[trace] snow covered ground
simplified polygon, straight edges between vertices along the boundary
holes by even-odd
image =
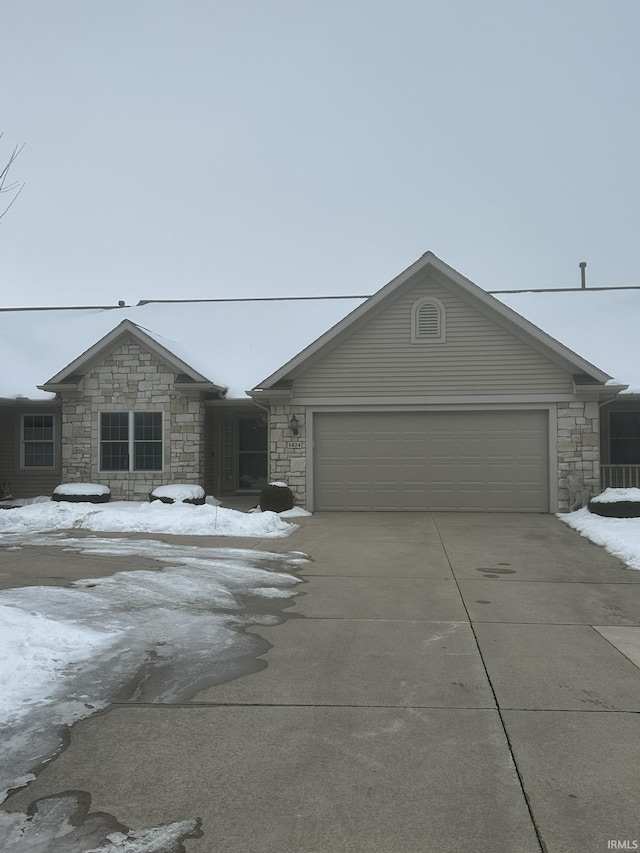
[[[592,513],[585,508],[575,512],[557,516],[564,522],[594,543],[603,547],[610,553],[624,562],[632,569],[640,569],[640,518],[607,518]]]
[[[116,501],[102,504],[61,502],[42,497],[13,508],[0,511],[0,536],[9,533],[37,533],[43,531],[82,529],[98,532],[125,532],[191,535],[273,538],[288,536],[297,526],[282,519],[310,515],[306,511],[298,508],[279,514],[271,512],[255,512],[245,513],[208,503],[200,506],[181,503],[165,504],[160,501],[148,502]]]

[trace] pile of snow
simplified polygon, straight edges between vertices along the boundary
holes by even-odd
[[[174,502],[195,501],[202,501],[205,497],[204,489],[200,486],[187,484],[172,484],[157,487],[151,493],[152,497],[172,499]]]
[[[0,535],[14,533],[37,533],[43,531],[82,529],[100,532],[157,533],[183,535],[273,538],[289,536],[297,527],[284,521],[274,512],[248,514],[226,508],[206,504],[198,506],[184,503],[166,504],[160,501],[148,502],[117,501],[101,504],[43,501],[16,508],[0,513]]]
[[[605,548],[609,553],[625,562],[629,568],[640,570],[640,518],[618,518],[604,517],[591,513],[586,507],[575,512],[559,515],[560,520],[579,532],[583,536],[596,544]],[[606,490],[609,491],[640,491],[640,490]]]
[[[289,510],[286,510],[279,513],[278,514],[280,518],[311,517],[312,513],[298,506],[295,506]]]
[[[92,483],[68,483],[58,485],[54,490],[54,494],[73,496],[97,496],[110,494],[110,489],[104,485]]]

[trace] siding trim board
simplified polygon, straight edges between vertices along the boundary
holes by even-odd
[[[486,408],[497,406],[510,408],[521,404],[529,407],[541,404],[567,403],[576,400],[576,396],[567,394],[559,395],[482,395],[418,396],[393,397],[385,396],[357,398],[357,410],[376,409],[386,407],[396,409],[421,407],[428,408],[435,406],[443,406],[448,408],[461,407],[466,408],[471,405]],[[318,411],[325,407],[341,407],[354,409],[354,397],[296,397],[293,402],[297,406],[306,406]]]

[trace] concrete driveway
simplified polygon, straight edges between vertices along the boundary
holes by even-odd
[[[253,629],[272,644],[265,669],[201,692],[187,703],[166,705],[125,702],[74,726],[69,747],[28,786],[4,804],[7,809],[24,811],[32,800],[64,791],[89,792],[93,810],[105,812],[131,827],[146,827],[201,817],[203,836],[183,841],[186,853],[351,853],[444,853],[594,852],[640,846],[640,572],[631,571],[549,515],[400,514],[317,514],[288,539],[251,542],[260,549],[304,551],[314,560],[302,570],[306,583],[283,625]]]

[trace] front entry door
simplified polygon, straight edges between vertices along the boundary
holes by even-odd
[[[237,470],[236,491],[259,491],[267,485],[268,469],[267,449],[268,431],[265,415],[249,416],[239,415],[236,422]]]

